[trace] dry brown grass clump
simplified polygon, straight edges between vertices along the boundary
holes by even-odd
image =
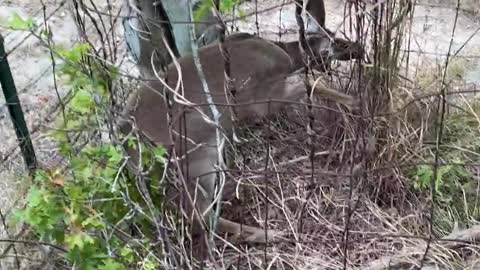
[[[441,175],[443,183],[451,181],[456,184],[440,187],[433,203],[436,215],[431,219],[430,180],[421,188],[423,163],[432,164],[436,149],[432,147],[440,116],[438,109],[439,95],[446,80],[451,91],[468,89],[456,79],[462,66],[458,61],[450,62],[446,79],[423,66],[420,72],[432,77],[428,79],[411,80],[402,76],[400,46],[408,28],[401,23],[392,28],[377,25],[377,36],[373,32],[369,42],[373,43],[373,64],[343,75],[335,74],[330,85],[356,94],[362,101],[361,111],[349,111],[332,104],[326,104],[326,108],[313,110],[313,132],[308,133],[309,116],[307,106],[293,106],[285,114],[251,129],[246,129],[243,135],[247,140],[236,147],[236,171],[230,175],[238,185],[232,188],[239,196],[223,208],[224,214],[235,221],[289,231],[295,243],[273,243],[264,254],[263,247],[239,248],[244,253],[223,257],[230,263],[239,267],[254,265],[260,268],[265,261],[276,269],[341,269],[345,267],[358,269],[407,269],[422,264],[428,269],[474,268],[478,248],[475,244],[479,230],[475,226],[465,231],[460,230],[477,224],[475,210],[458,210],[458,202],[468,208],[476,208],[474,201],[479,196],[457,185],[473,184],[478,174],[475,167],[467,170],[474,173],[466,179],[456,170],[463,171],[464,166],[455,167],[439,166],[437,176]],[[454,116],[455,106],[451,107],[444,124],[445,132],[444,143],[451,143],[451,138],[466,135],[453,130],[452,122],[459,123],[454,117],[468,117],[469,121],[477,118],[472,105],[457,103],[457,107],[470,108],[470,113]],[[391,23],[408,7],[392,4],[385,7],[383,19]],[[467,151],[473,152],[476,146],[474,136],[469,135],[469,142],[455,140],[455,147],[468,146]],[[461,244],[457,242],[428,241],[432,227],[434,238],[469,239]],[[442,162],[451,162],[458,152],[442,154]],[[465,197],[459,200],[456,196],[463,193]]]

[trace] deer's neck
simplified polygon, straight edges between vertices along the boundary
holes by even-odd
[[[290,57],[292,61],[291,71],[294,71],[304,67],[304,63],[301,50],[300,49],[300,45],[298,41],[295,41],[291,42],[275,42],[275,44],[284,50]]]

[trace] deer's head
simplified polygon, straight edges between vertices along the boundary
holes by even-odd
[[[313,33],[309,33],[306,38],[307,42],[307,51],[314,59],[317,63],[315,64],[324,64],[328,63],[333,60],[338,60],[345,61],[355,59],[363,59],[365,52],[363,48],[359,43],[350,41],[340,38],[335,38],[333,35]]]

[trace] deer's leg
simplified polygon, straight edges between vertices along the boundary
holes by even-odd
[[[262,228],[249,226],[234,222],[220,217],[218,223],[218,231],[225,233],[230,233],[239,238],[247,242],[256,243],[266,243],[275,241],[284,240],[285,233],[280,231],[275,230],[263,229]]]
[[[358,106],[358,100],[354,97],[350,95],[342,93],[325,85],[321,80],[317,80],[309,79],[309,83],[314,87],[313,92],[314,95],[321,98],[326,98],[351,108]],[[286,100],[297,101],[306,96],[305,83],[304,79],[305,77],[302,73],[297,71],[293,73],[286,78],[284,82],[284,89],[282,98]]]
[[[215,166],[218,156],[217,147],[210,145],[208,146],[203,146],[189,154],[188,161],[188,170],[189,180],[188,187],[191,199],[195,199],[194,203],[197,210],[202,216],[195,215],[193,222],[193,234],[200,234],[204,224],[210,226],[211,219],[214,218],[214,209],[211,205],[214,199],[214,190],[215,180],[217,176],[215,172]],[[267,235],[265,235],[265,230],[260,228],[245,225],[228,220],[223,218],[219,218],[217,224],[217,228],[220,232],[233,234],[234,236],[246,241],[251,242],[263,243],[271,241],[278,240],[282,233],[277,231],[267,230]],[[188,210],[187,213],[192,214]]]
[[[207,145],[204,145],[193,151],[188,154],[188,160],[184,161],[184,176],[187,180],[187,190],[189,199],[193,200],[193,206],[190,202],[185,212],[191,217],[193,213],[193,235],[201,233],[204,224],[209,226],[210,222],[210,217],[209,212],[206,211],[210,206],[213,200],[215,179],[216,178],[215,167],[217,159],[217,154],[216,147]],[[195,206],[196,211],[192,212],[194,209]]]

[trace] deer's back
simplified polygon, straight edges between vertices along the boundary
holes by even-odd
[[[226,43],[230,56],[231,78],[234,82],[238,103],[247,103],[276,96],[271,87],[266,87],[282,80],[289,72],[291,63],[290,58],[286,52],[269,41],[255,37],[251,38],[239,39]],[[170,127],[167,124],[167,110],[164,100],[160,94],[163,90],[163,84],[158,81],[150,81],[138,91],[134,98],[130,99],[131,114],[134,118],[139,129],[152,141],[157,144],[171,145],[172,141],[167,131],[171,128],[178,131],[181,118],[179,113],[185,111],[185,117],[188,136],[193,138],[197,143],[210,140],[215,131],[214,127],[206,124],[198,112],[191,108],[187,109],[174,103],[172,114],[174,121]],[[227,103],[224,90],[224,60],[218,44],[213,44],[199,50],[200,59],[209,89],[215,103],[223,104]],[[186,56],[177,60],[181,68],[181,76],[183,83],[184,97],[191,102],[198,105],[211,118],[211,111],[207,104],[207,100],[192,56]],[[173,63],[168,67],[166,79],[170,87],[174,89],[180,76]],[[228,107],[216,106],[222,114],[222,125],[225,130],[229,130],[231,125]],[[251,105],[243,107],[238,107],[239,116],[250,116],[258,105]]]
[[[231,78],[239,99],[246,101],[263,95],[268,96],[267,89],[256,89],[255,86],[264,81],[270,78],[288,74],[287,73],[291,64],[290,58],[286,52],[271,42],[260,38],[254,37],[231,41],[226,40],[226,45],[230,55]],[[223,57],[218,44],[213,44],[199,50],[200,61],[210,91],[215,102],[226,103],[224,88],[224,84],[225,80],[224,75],[225,66]],[[187,56],[178,60],[181,68],[181,74],[185,91],[185,97],[192,102],[202,104],[206,102],[206,97],[192,56]],[[173,64],[168,67],[167,78],[169,85],[174,86],[179,78],[177,70]]]

